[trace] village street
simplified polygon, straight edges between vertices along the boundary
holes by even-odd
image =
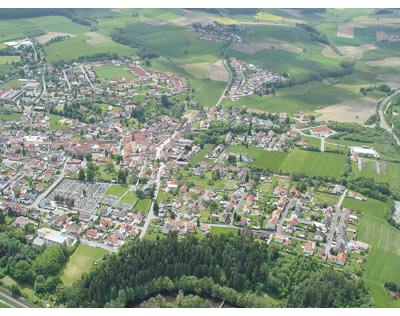
[[[277,226],[277,234],[281,233],[282,227],[285,220],[288,214],[288,212],[292,206],[296,199],[291,198],[288,203],[281,217]]]
[[[43,199],[57,186],[64,178],[67,166],[67,162],[64,162],[64,165],[62,170],[55,181],[41,194],[37,197],[35,201],[29,206],[28,207],[32,209],[37,208],[41,200]]]
[[[336,229],[336,225],[339,215],[340,215],[341,205],[343,203],[344,197],[345,199],[347,192],[347,188],[342,194],[335,208],[335,213],[331,222],[328,239],[326,245],[326,253],[328,256],[329,252],[329,251],[332,245],[334,233]]]

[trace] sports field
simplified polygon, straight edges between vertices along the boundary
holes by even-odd
[[[298,149],[294,149],[289,154],[282,152],[270,152],[266,151],[259,155],[252,166],[266,169],[270,169],[276,172],[280,170],[287,171],[291,173],[296,172],[301,172],[311,176],[315,176],[317,175],[329,177],[339,177],[344,167],[346,156],[337,154],[308,151]]]
[[[60,272],[60,277],[65,286],[71,286],[74,281],[79,279],[84,272],[89,272],[94,262],[101,258],[109,252],[102,248],[98,248],[90,247],[82,244],[78,246],[78,247],[69,259],[64,269]]]

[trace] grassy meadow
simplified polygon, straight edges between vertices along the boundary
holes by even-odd
[[[337,154],[308,151],[298,149],[294,149],[290,153],[266,151],[259,155],[252,165],[254,167],[266,169],[270,169],[274,171],[282,171],[291,173],[296,172],[302,172],[309,176],[319,175],[329,177],[339,177],[344,167],[346,156]]]
[[[95,248],[80,244],[72,255],[64,268],[60,273],[60,277],[65,286],[71,286],[73,282],[79,279],[84,272],[89,272],[94,262],[101,258],[109,252],[102,248]]]

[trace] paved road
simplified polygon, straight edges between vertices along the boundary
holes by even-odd
[[[323,152],[324,152],[325,144],[325,138],[323,137],[321,137],[321,146],[320,151]]]
[[[60,174],[56,180],[37,198],[30,206],[27,207],[31,208],[37,208],[39,204],[40,201],[44,198],[61,182],[64,177],[67,166],[67,161],[66,163],[65,161],[64,166]]]
[[[65,70],[63,70],[63,72],[65,80],[67,83],[69,89],[71,92],[71,87],[67,76]]]
[[[22,299],[18,298],[19,299],[14,298],[8,293],[1,289],[0,290],[0,297],[3,297],[10,301],[14,304],[22,308],[31,308],[35,307],[23,301]],[[4,301],[0,299],[1,302],[11,307],[15,308],[15,306],[13,306],[7,302]]]
[[[391,128],[390,128],[385,120],[383,113],[383,109],[387,102],[393,97],[400,93],[400,90],[399,90],[387,97],[381,102],[378,113],[379,113],[381,124],[383,128],[387,130],[390,134],[392,134],[398,145],[400,146],[400,141],[398,137],[394,134]]]
[[[289,199],[289,201],[279,221],[277,228],[277,232],[278,234],[281,233],[282,227],[285,220],[288,214],[289,209],[291,208],[293,204],[296,200],[297,199]]]
[[[336,229],[336,225],[340,212],[341,205],[347,193],[347,189],[346,189],[341,196],[338,203],[337,204],[335,209],[335,213],[331,222],[328,239],[327,241],[326,248],[326,254],[328,255],[332,244],[333,238],[334,233]]]
[[[229,79],[225,88],[215,106],[219,106],[219,105],[222,101],[225,96],[225,94],[227,90],[228,89],[233,77],[231,69],[228,66],[226,62],[226,54],[230,48],[232,44],[232,43],[228,45],[223,54],[222,59],[223,64],[226,69],[228,70],[229,74]]]

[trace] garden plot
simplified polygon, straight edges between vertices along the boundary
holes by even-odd
[[[243,53],[252,55],[262,50],[266,49],[270,49],[283,50],[297,52],[302,52],[302,49],[290,44],[285,44],[269,42],[262,43],[260,42],[254,42],[250,43],[235,43],[231,48],[235,50]]]
[[[354,27],[347,24],[339,24],[337,33],[337,37],[351,38],[352,40],[354,37]]]
[[[110,184],[95,182],[88,182],[68,179],[64,179],[52,193],[47,197],[50,201],[54,201],[56,195],[66,197],[73,198],[75,202],[73,208],[74,209],[86,213],[93,214],[95,211],[101,198],[107,190]]]

